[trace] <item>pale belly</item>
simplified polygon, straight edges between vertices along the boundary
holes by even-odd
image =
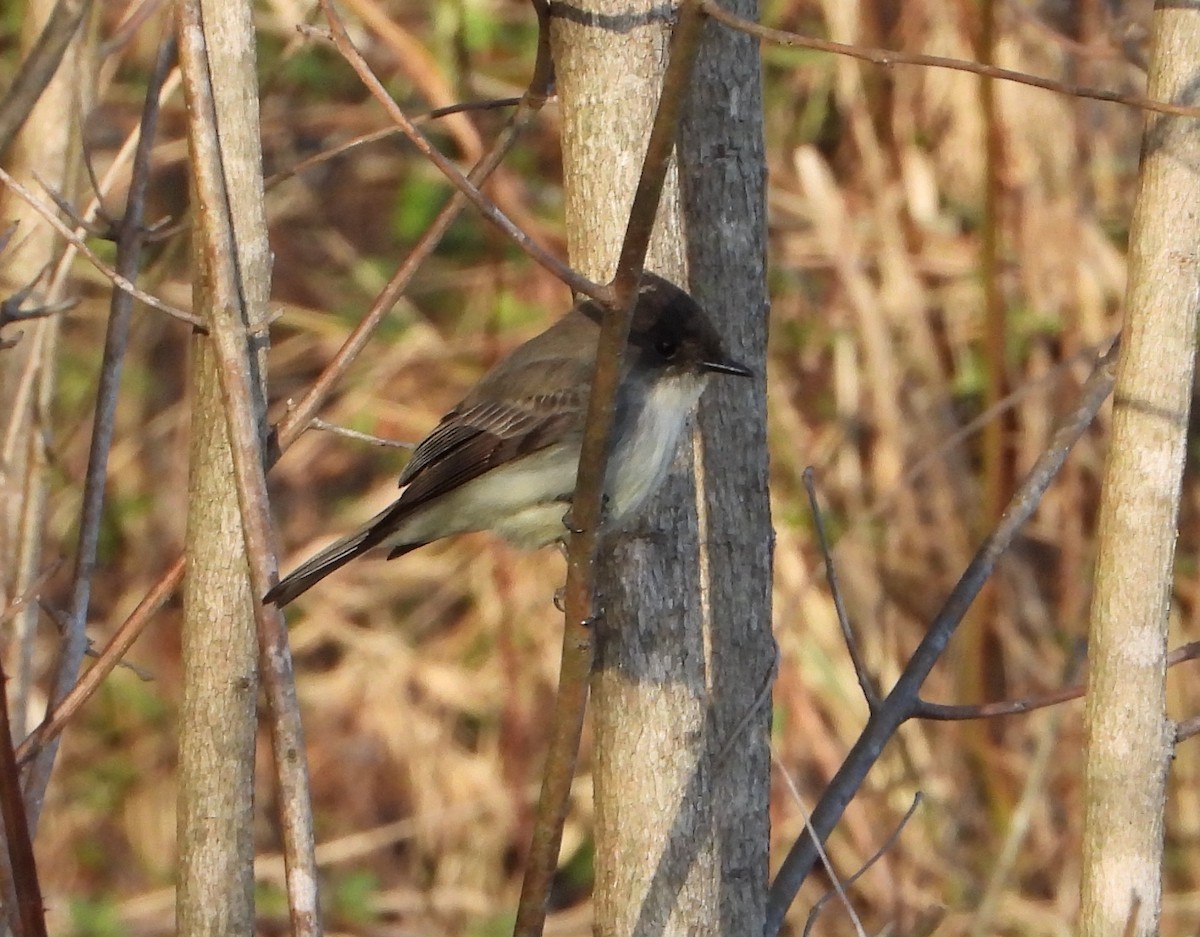
[[[564,538],[568,532],[564,521],[575,486],[579,455],[578,448],[561,446],[540,451],[477,478],[413,513],[385,543],[389,546],[404,546],[477,530],[493,530],[523,549],[539,547]],[[683,427],[704,386],[699,379],[660,385],[651,393],[633,428],[622,436],[609,462],[606,487],[606,520],[614,527],[629,520],[662,482],[675,457]]]

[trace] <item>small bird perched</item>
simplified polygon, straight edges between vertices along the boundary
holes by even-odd
[[[514,350],[479,381],[418,446],[400,477],[400,498],[359,529],[325,548],[283,579],[262,600],[283,607],[343,564],[377,546],[390,547],[389,560],[443,537],[478,530],[493,529],[518,546],[531,550],[565,538],[565,516],[574,493],[591,381],[604,307],[593,299],[580,298],[560,321]],[[727,357],[714,325],[689,294],[660,276],[645,273],[640,284],[617,393],[605,488],[605,530],[615,529],[630,518],[661,483],[675,455],[678,439],[712,372],[750,377],[750,370]]]

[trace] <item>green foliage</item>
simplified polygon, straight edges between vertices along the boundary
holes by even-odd
[[[69,903],[71,937],[122,937],[127,931],[115,903],[110,899],[70,898]]]
[[[500,290],[496,296],[494,321],[499,331],[519,330],[528,328],[544,320],[544,310],[538,305],[524,301],[518,294],[510,290]]]
[[[273,882],[259,880],[255,882],[254,897],[256,912],[259,917],[272,917],[286,920],[289,912],[286,892]]]
[[[353,926],[362,926],[372,923],[378,916],[373,905],[373,898],[380,888],[378,877],[367,871],[353,871],[334,879],[331,889],[332,897],[330,911],[334,917],[346,924]]]
[[[555,891],[567,890],[569,899],[575,898],[590,891],[595,877],[595,844],[593,838],[587,837],[556,874]]]
[[[507,912],[480,919],[469,926],[466,932],[466,937],[507,937],[512,934],[515,921],[515,915]]]
[[[422,235],[449,198],[448,182],[433,169],[421,169],[407,178],[398,193],[391,216],[391,230],[398,244],[408,247]],[[487,238],[476,219],[460,217],[451,224],[439,248],[447,254],[468,262],[478,256]]]

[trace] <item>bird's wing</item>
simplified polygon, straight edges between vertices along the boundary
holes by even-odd
[[[499,466],[540,450],[582,429],[587,402],[588,385],[577,382],[576,375],[549,374],[560,369],[551,364],[543,376],[571,378],[560,381],[541,381],[532,383],[559,389],[492,399],[480,388],[446,415],[436,428],[420,444],[400,477],[400,485],[405,489],[399,502],[407,510],[441,495]],[[508,383],[509,387],[532,386],[530,382],[510,373]]]

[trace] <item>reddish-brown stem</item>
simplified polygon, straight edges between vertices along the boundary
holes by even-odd
[[[842,55],[886,67],[902,65],[950,69],[1031,86],[1068,96],[1120,104],[1158,113],[1187,117],[1200,117],[1200,107],[1174,104],[1145,97],[1061,82],[995,66],[946,57],[873,48],[831,41],[766,27],[728,12],[713,0],[702,0],[702,8],[706,14],[726,26],[771,43]]]

